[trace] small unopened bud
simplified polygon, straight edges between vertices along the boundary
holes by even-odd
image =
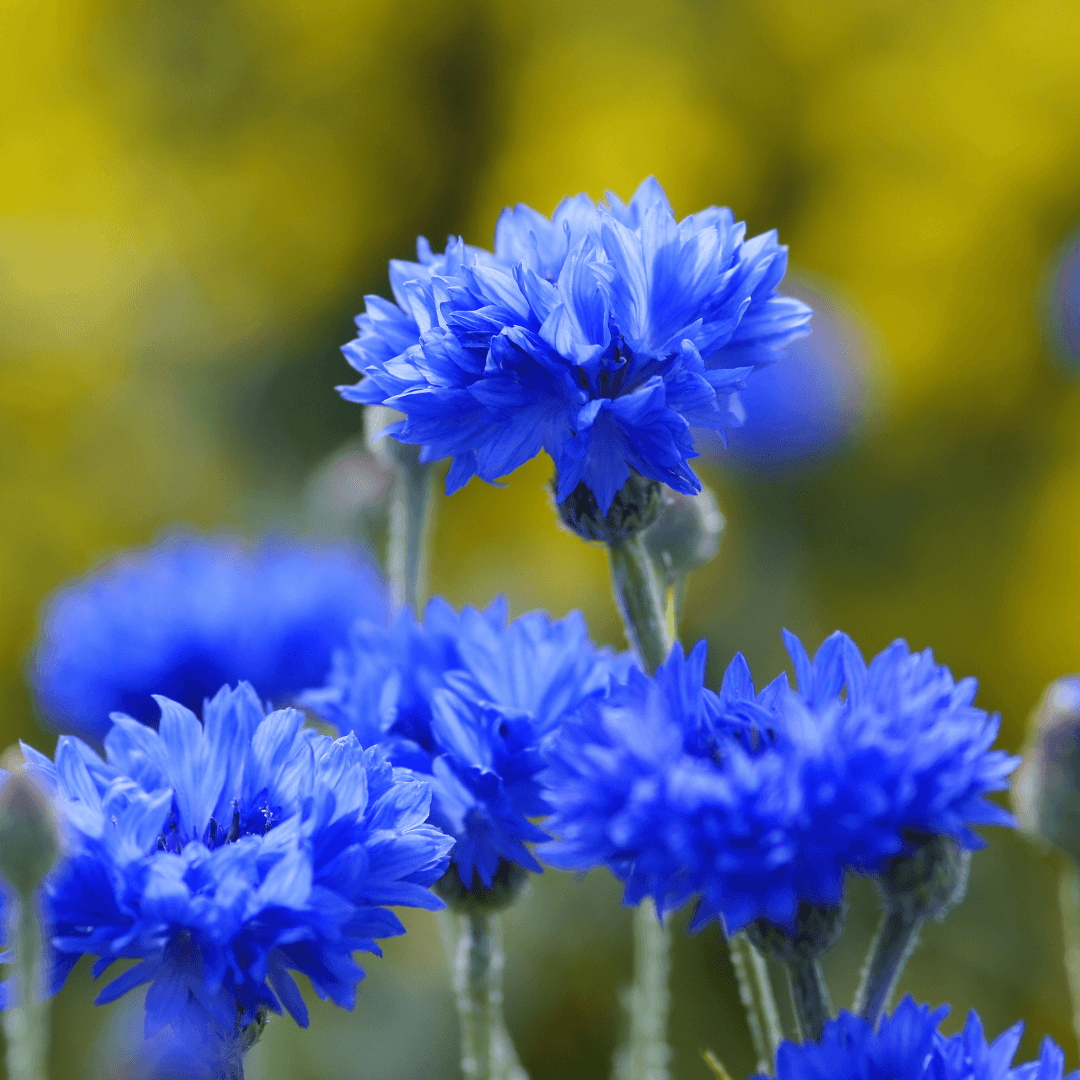
[[[650,556],[670,585],[709,562],[717,554],[725,522],[714,495],[708,487],[703,487],[698,495],[687,495],[667,489],[658,519],[646,531],[643,538]]]
[[[10,751],[4,755],[4,767],[11,771],[0,787],[0,874],[20,896],[29,896],[35,891],[55,864],[60,854],[60,840],[56,815],[50,799],[21,760]]]
[[[494,912],[508,907],[519,897],[530,876],[529,871],[517,864],[501,858],[490,888],[483,886],[475,875],[472,888],[466,888],[462,882],[457,865],[452,863],[444,875],[434,884],[434,890],[451,910],[467,913]]]
[[[658,517],[662,504],[662,485],[633,471],[616,496],[606,515],[601,515],[594,495],[584,482],[579,483],[572,493],[558,505],[560,517],[567,527],[585,540],[616,545],[648,528]],[[553,481],[553,490],[557,485],[557,481]]]
[[[794,934],[764,919],[759,919],[746,928],[747,937],[762,955],[789,965],[800,964],[820,958],[838,942],[843,933],[847,914],[847,906],[820,906],[802,902],[799,906]]]
[[[971,856],[952,839],[945,836],[936,835],[918,839],[913,853],[894,857],[877,881],[886,909],[902,916],[908,921],[941,920],[966,896]]]
[[[1060,678],[1049,685],[1029,722],[1028,739],[1023,751],[1023,762],[1013,777],[1012,798],[1014,808],[1024,828],[1080,861],[1080,675]]]

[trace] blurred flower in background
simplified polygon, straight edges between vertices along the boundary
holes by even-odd
[[[158,709],[153,697],[160,694],[196,711],[226,683],[251,682],[262,699],[283,704],[327,675],[334,649],[344,645],[356,619],[385,623],[389,604],[380,575],[366,550],[354,545],[328,545],[272,536],[253,548],[235,537],[174,534],[151,547],[123,554],[86,578],[62,588],[50,600],[34,655],[31,676],[38,708],[54,727],[95,739],[103,739],[115,711],[156,726]]]
[[[698,434],[699,449],[720,462],[753,469],[768,469],[814,465],[822,458],[842,450],[849,441],[863,431],[879,398],[882,373],[874,367],[876,360],[866,328],[846,306],[826,289],[792,283],[787,289],[815,310],[811,334],[789,343],[783,359],[758,371],[739,394],[746,420],[730,432],[726,449],[709,433]]]
[[[1074,373],[1080,368],[1080,232],[1076,232],[1063,246],[1052,266],[1047,294],[1043,301],[1046,334],[1048,342],[1061,362]]]

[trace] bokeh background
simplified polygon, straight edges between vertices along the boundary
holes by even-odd
[[[348,0],[4,0],[0,43],[0,590],[0,743],[22,736],[49,750],[55,738],[37,722],[23,677],[42,602],[58,584],[175,523],[256,533],[267,527],[331,527],[334,482],[363,472],[362,453],[325,463],[362,429],[361,414],[332,391],[353,376],[338,352],[366,292],[386,292],[386,259],[410,256],[417,233],[488,245],[499,208],[520,199],[548,212],[567,193],[630,193],[648,173],[661,179],[679,214],[727,203],[754,233],[775,226],[791,249],[793,287],[820,307],[819,334],[800,345],[792,419],[802,441],[752,429],[701,463],[729,522],[719,558],[693,580],[683,637],[708,637],[713,680],[739,648],[764,680],[783,666],[781,626],[814,643],[841,626],[870,654],[900,635],[981,682],[980,704],[1003,713],[1003,743],[1019,746],[1027,714],[1047,680],[1080,666],[1080,260],[1071,245],[1080,217],[1080,6],[1056,0],[837,0],[818,6],[791,0]],[[969,898],[944,926],[930,927],[902,985],[924,1000],[953,1002],[952,1026],[974,1005],[994,1032],[1023,1016],[1027,1057],[1050,1032],[1078,1064],[1060,955],[1054,858],[1017,837],[997,835],[975,862]],[[508,920],[508,1018],[534,1080],[604,1075],[619,1029],[618,990],[629,974],[629,924],[611,880],[546,874]],[[455,1077],[453,1004],[434,920],[424,915],[372,965],[353,1015],[316,1006],[311,1033],[276,1021],[250,1060],[253,1080]],[[583,608],[598,640],[621,643],[602,555],[557,529],[545,489],[549,463],[534,461],[500,489],[474,483],[439,506],[432,585],[458,604],[507,592],[514,610]],[[678,1080],[707,1077],[697,1050],[710,1045],[738,1079],[752,1064],[723,946],[714,929],[677,941],[674,1029]],[[90,973],[80,967],[57,1002],[54,1077],[138,1077],[133,1008],[93,1009]],[[876,913],[871,890],[854,882],[850,932],[828,962],[839,1000],[849,996]]]

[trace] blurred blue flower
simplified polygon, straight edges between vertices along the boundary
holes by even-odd
[[[813,290],[797,288],[798,295],[814,309],[813,334],[794,339],[786,349],[784,363],[766,366],[748,381],[740,396],[745,415],[744,423],[730,433],[726,449],[716,435],[710,432],[694,433],[700,451],[719,460],[758,469],[782,468],[816,460],[841,446],[862,424],[870,404],[869,346],[859,325],[837,302]]]
[[[463,886],[472,889],[475,879],[490,888],[501,858],[536,872],[542,869],[524,844],[548,839],[547,834],[529,820],[547,811],[538,775],[543,766],[539,747],[555,733],[566,715],[607,689],[613,671],[624,674],[630,662],[592,645],[583,617],[576,612],[554,623],[543,612],[528,613],[507,625],[507,607],[502,598],[482,612],[468,606],[459,614],[441,598],[432,599],[421,622],[404,609],[389,629],[366,622],[355,626],[350,647],[336,653],[328,686],[303,694],[301,701],[343,732],[355,732],[362,742],[382,744],[391,760],[430,778],[433,794],[431,821],[457,839],[452,856]]]
[[[797,693],[783,675],[758,694],[741,654],[730,664],[719,696],[704,688],[705,642],[685,659],[678,645],[651,681],[637,670],[604,698],[585,702],[578,722],[566,724],[550,751],[549,800],[554,812],[546,825],[560,839],[541,848],[540,855],[557,866],[581,871],[605,862],[624,883],[627,904],[652,895],[661,914],[698,897],[691,931],[720,916],[731,933],[760,918],[792,929],[800,902],[831,906],[841,903],[846,870],[875,874],[920,835],[946,834],[968,849],[982,844],[971,824],[1012,824],[1011,816],[984,796],[1002,788],[1018,760],[992,748],[1000,721],[973,706],[975,680],[954,683],[948,669],[934,664],[931,652],[912,655],[903,642],[895,642],[867,667],[852,640],[838,632],[825,641],[812,662],[795,635],[785,634],[798,679]]]
[[[393,406],[407,417],[386,430],[402,441],[422,445],[422,460],[453,457],[446,488],[451,493],[475,475],[494,483],[545,448],[557,466],[559,502],[584,482],[605,514],[632,470],[690,495],[701,489],[688,461],[696,456],[690,426],[722,431],[742,421],[737,392],[751,372],[777,358],[783,346],[804,332],[811,310],[798,300],[775,294],[786,269],[786,252],[772,231],[749,240],[728,209],[713,207],[678,222],[659,183],[649,178],[626,206],[610,193],[605,206],[580,195],[562,202],[550,221],[524,205],[505,211],[497,226],[495,256],[452,240],[443,256],[433,256],[423,242],[417,264],[393,263],[390,277],[398,306],[369,297],[358,338],[343,348],[347,359],[366,378],[355,386],[338,388],[349,401]]]
[[[1063,1080],[1064,1054],[1049,1038],[1044,1040],[1039,1060],[1015,1067],[1011,1065],[1019,1043],[1023,1025],[1018,1023],[988,1045],[979,1016],[972,1010],[962,1033],[946,1039],[937,1029],[948,1010],[947,1006],[932,1010],[906,997],[891,1015],[883,1018],[876,1032],[871,1022],[844,1012],[826,1023],[820,1042],[797,1044],[784,1042],[778,1051],[776,1080]]]
[[[1044,321],[1050,345],[1063,363],[1074,373],[1080,361],[1080,234],[1074,233],[1058,255],[1051,274],[1044,304]]]
[[[84,578],[57,590],[48,605],[33,657],[31,679],[38,708],[55,727],[97,740],[105,735],[112,711],[122,712],[153,725],[158,713],[151,696],[158,693],[196,710],[225,683],[248,680],[265,699],[281,702],[327,676],[333,649],[345,642],[355,619],[386,620],[387,602],[381,578],[364,548],[270,537],[253,549],[234,537],[174,534],[149,547],[124,554]]]
[[[335,741],[303,727],[303,714],[291,708],[266,715],[252,687],[242,683],[235,689],[224,688],[205,706],[203,722],[181,705],[161,697],[159,730],[119,715],[105,739],[107,761],[75,737],[61,737],[54,762],[25,746],[26,759],[54,790],[66,824],[69,854],[46,886],[45,908],[55,951],[55,989],[82,954],[96,955],[95,977],[121,958],[140,961],[107,985],[96,1000],[106,1004],[145,982],[147,1035],[171,1024],[227,1043],[262,1010],[287,1011],[305,1027],[308,1013],[290,971],[306,974],[318,995],[348,1009],[363,973],[352,957],[357,950],[381,954],[375,939],[405,932],[390,904],[437,909],[443,905],[428,889],[444,870],[452,840],[428,823],[429,785],[387,763],[380,749],[363,749],[353,735]]]

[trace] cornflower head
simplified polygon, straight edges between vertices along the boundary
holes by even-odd
[[[67,857],[45,884],[44,910],[52,929],[54,988],[58,988],[81,955],[96,956],[95,978],[121,958],[139,961],[104,987],[96,1001],[106,1003],[147,982],[146,1023],[148,1036],[167,1026],[198,1036],[207,1060],[239,1059],[270,1012],[286,1010],[304,1027],[308,1013],[291,972],[304,973],[320,997],[350,1008],[363,972],[352,957],[357,950],[381,954],[376,939],[405,932],[389,904],[438,909],[441,903],[428,889],[445,869],[452,840],[426,822],[430,795],[427,783],[391,766],[377,748],[363,749],[353,734],[335,741],[306,728],[297,709],[266,713],[249,684],[223,688],[205,706],[203,722],[180,704],[159,696],[159,730],[118,714],[105,740],[106,759],[75,737],[61,737],[54,761],[26,747],[28,763],[56,795],[66,829]]]
[[[372,296],[358,321],[359,336],[343,348],[348,362],[366,377],[358,384],[338,388],[349,401],[392,406],[406,415],[386,433],[422,447],[421,460],[453,459],[446,481],[449,494],[477,475],[492,483],[544,449],[555,461],[560,504],[583,484],[604,516],[632,472],[690,495],[701,489],[688,461],[696,455],[691,426],[723,431],[742,422],[737,392],[752,371],[777,358],[785,344],[804,332],[811,310],[799,301],[775,293],[786,269],[786,252],[773,232],[745,240],[745,227],[725,208],[712,207],[678,222],[659,183],[648,178],[627,205],[609,192],[607,203],[594,204],[585,194],[562,201],[550,220],[523,204],[504,211],[496,228],[494,254],[452,240],[441,257],[420,241],[417,263],[391,263],[391,284],[397,305]]]
[[[1039,1060],[1017,1066],[1012,1064],[1024,1025],[1016,1024],[988,1045],[979,1015],[972,1009],[963,1031],[952,1037],[943,1036],[937,1028],[949,1011],[947,1006],[933,1010],[906,997],[891,1015],[883,1018],[876,1030],[871,1022],[846,1012],[827,1022],[820,1040],[798,1044],[783,1042],[777,1056],[776,1080],[1063,1080],[1064,1054],[1049,1038],[1044,1041]]]
[[[705,642],[685,658],[679,645],[651,680],[634,670],[626,683],[583,705],[577,723],[567,724],[550,752],[549,800],[554,812],[546,825],[559,839],[540,851],[551,864],[575,871],[606,863],[626,884],[625,900],[632,904],[652,895],[661,914],[697,897],[692,931],[721,916],[730,934],[761,918],[793,932],[801,904],[833,908],[842,902],[845,872],[881,873],[894,857],[910,850],[913,840],[943,834],[967,849],[982,844],[971,824],[1012,824],[1011,816],[984,798],[987,792],[1002,789],[1017,760],[991,748],[999,721],[973,706],[974,680],[954,683],[947,669],[935,664],[929,652],[912,655],[902,641],[893,644],[867,667],[851,639],[839,632],[828,638],[812,661],[795,635],[785,635],[799,681],[797,692],[783,675],[758,693],[741,654],[730,663],[719,695],[704,688]]]
[[[355,626],[349,648],[337,651],[328,685],[303,695],[302,702],[343,732],[356,732],[362,741],[381,744],[393,762],[403,764],[430,779],[433,795],[430,820],[455,838],[452,861],[462,887],[491,889],[500,865],[508,863],[537,873],[542,869],[525,844],[549,839],[530,819],[547,811],[538,775],[543,767],[541,748],[556,733],[566,715],[606,690],[613,670],[624,673],[630,661],[593,646],[579,612],[554,622],[541,612],[528,613],[508,624],[506,601],[499,599],[483,612],[467,606],[459,614],[445,601],[436,597],[428,603],[421,622],[404,609],[389,628],[363,622]]]
[[[128,552],[54,594],[47,607],[32,662],[31,680],[38,708],[54,727],[100,741],[110,726],[110,713],[119,711],[151,725],[159,715],[152,696],[159,693],[196,711],[225,684],[248,680],[265,699],[286,703],[293,694],[326,677],[333,649],[344,642],[355,619],[385,620],[387,603],[381,578],[364,548],[316,543],[276,537],[251,547],[234,537],[173,534],[146,548]]]

